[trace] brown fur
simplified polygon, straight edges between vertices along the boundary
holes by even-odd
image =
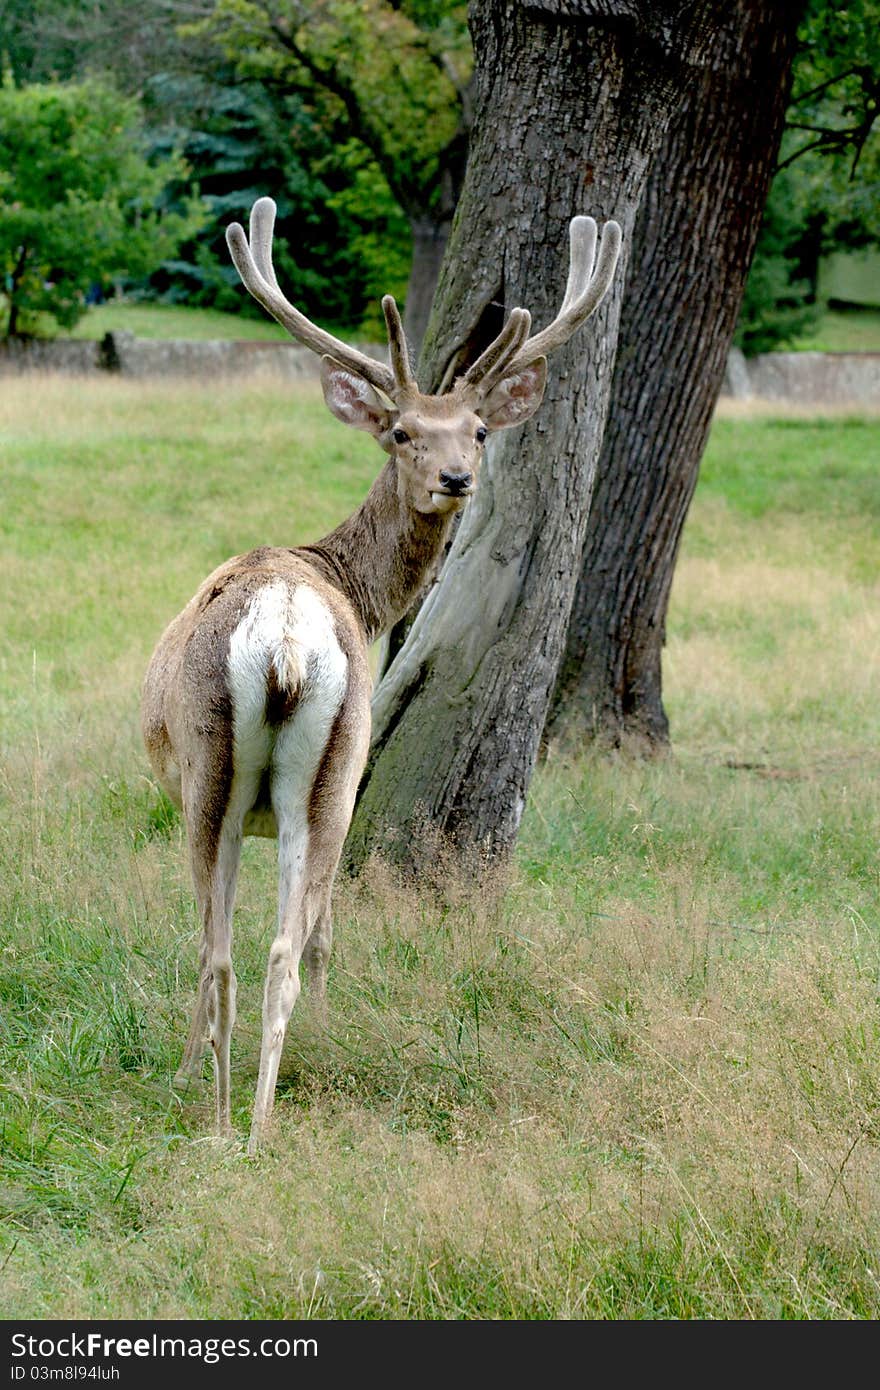
[[[564,308],[549,329],[529,340],[529,314],[517,308],[487,351],[445,395],[423,396],[412,377],[399,312],[390,296],[383,301],[393,367],[366,357],[307,321],[281,294],[270,259],[275,204],[263,198],[252,209],[250,240],[236,223],[226,233],[233,259],[248,289],[293,335],[321,354],[324,400],[339,420],[371,433],[390,457],[361,508],[317,544],[293,549],[262,547],[220,565],[166,630],[153,655],[144,682],[142,718],[145,743],[158,780],[185,816],[202,929],[198,991],[181,1068],[186,1078],[198,1074],[207,1030],[214,1054],[218,1128],[231,1131],[229,1043],[235,1018],[236,981],[232,965],[232,914],[242,835],[279,834],[279,923],[269,958],[264,994],[262,1048],[249,1151],[255,1152],[270,1116],[287,1020],[298,996],[300,959],[306,960],[310,987],[322,1002],[331,942],[330,893],[370,741],[370,684],[367,647],[406,611],[440,560],[453,516],[476,485],[487,431],[520,424],[539,407],[546,379],[544,351],[567,337],[607,289],[617,252],[603,245],[597,274],[591,278],[595,225],[587,218],[572,222],[572,266]],[[253,706],[256,680],[264,680],[260,720]],[[230,643],[236,635],[234,668],[230,671]]]
[[[307,889],[302,901],[303,925],[293,933],[319,1001],[324,992],[330,936],[329,896],[368,747],[370,684],[367,644],[405,610],[443,549],[451,515],[416,511],[403,498],[398,461],[390,458],[360,510],[317,545],[295,549],[263,547],[228,561],[206,579],[194,597],[166,630],[149,665],[143,690],[143,732],[148,754],[160,784],[185,815],[193,874],[203,925],[199,987],[180,1075],[187,1078],[199,1073],[206,1029],[214,1044],[219,1126],[229,1130],[228,1038],[234,1018],[235,979],[230,960],[232,899],[241,833],[278,834],[268,763],[237,807],[238,825],[229,822],[236,788],[232,707],[227,668],[231,637],[260,588],[282,578],[292,589],[306,584],[332,613],[335,635],[347,662],[347,687],[308,793]],[[279,732],[295,714],[302,690],[284,685],[271,662],[266,675],[264,723]],[[251,1145],[255,1148],[270,1111],[274,1080],[262,1068]],[[290,967],[271,955],[265,1008],[269,1008],[270,982]]]

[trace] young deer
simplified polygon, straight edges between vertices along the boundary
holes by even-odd
[[[237,223],[226,232],[232,258],[247,289],[294,337],[322,356],[321,382],[328,409],[344,423],[370,432],[390,457],[361,507],[322,541],[292,549],[266,546],[229,560],[212,573],[163,635],[151,659],[143,687],[144,740],[158,781],[184,815],[202,928],[197,996],[179,1075],[183,1080],[199,1075],[206,1041],[213,1049],[218,1128],[230,1133],[230,1037],[235,1018],[236,979],[231,959],[233,903],[243,834],[277,836],[279,867],[278,925],[265,980],[261,1058],[248,1152],[256,1152],[271,1114],[286,1025],[300,990],[299,964],[305,956],[310,986],[322,1008],[331,943],[330,893],[370,743],[370,681],[367,646],[404,614],[442,554],[452,518],[475,488],[487,433],[522,423],[538,408],[544,391],[547,352],[566,341],[596,308],[611,282],[621,242],[617,223],[607,222],[595,268],[596,224],[587,217],[572,220],[570,273],[562,307],[553,324],[530,339],[530,313],[514,308],[497,338],[445,394],[422,395],[412,373],[397,306],[389,295],[383,299],[392,367],[363,355],[312,324],[281,295],[271,260],[275,203],[264,197],[252,209],[249,241]]]

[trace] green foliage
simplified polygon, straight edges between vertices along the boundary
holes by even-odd
[[[211,212],[208,227],[151,277],[149,291],[169,301],[205,306],[264,319],[266,314],[243,292],[225,246],[224,229],[234,219],[245,223],[256,197],[269,193],[279,205],[273,256],[288,296],[312,317],[357,328],[367,317],[366,332],[377,322],[378,298],[390,286],[405,287],[409,255],[409,229],[374,161],[362,144],[351,140],[339,147],[316,113],[299,95],[255,82],[236,83],[226,67],[211,77],[160,75],[148,87],[147,110],[153,117],[153,147],[160,155],[178,146],[199,176],[200,191]]]
[[[870,143],[875,164],[878,156],[874,130],[880,113],[880,4],[875,0],[851,0],[843,7],[824,0],[811,0],[800,31],[801,49],[797,65],[788,123],[789,139],[782,163],[791,162],[810,149],[841,156],[853,176]]]
[[[466,6],[459,3],[390,3],[386,0],[283,0],[280,5],[264,0],[217,0],[211,17],[196,28],[201,35],[211,35],[241,73],[304,95],[317,107],[322,120],[347,131],[369,149],[402,207],[422,214],[439,207],[443,194],[441,172],[451,159],[463,160],[464,150],[455,149],[462,140],[462,104],[472,65],[465,20]]]
[[[270,5],[264,0],[218,0],[209,17],[183,31],[223,55],[214,83],[217,101],[203,108],[194,127],[201,132],[184,146],[219,217],[245,216],[253,196],[253,170],[259,169],[259,192],[274,195],[279,207],[275,253],[289,295],[311,315],[374,334],[383,326],[377,300],[389,290],[403,300],[411,256],[411,234],[406,218],[451,217],[466,153],[464,99],[472,64],[463,4],[336,0]],[[187,252],[190,268],[168,267],[176,287],[203,302],[231,309],[226,249],[214,237]]]
[[[795,340],[814,326],[819,316],[819,307],[812,303],[813,287],[808,279],[801,274],[797,251],[802,231],[803,208],[800,199],[800,185],[797,173],[792,169],[783,172],[775,179],[765,212],[754,261],[746,286],[736,336],[737,343],[748,356],[781,348]]]
[[[844,7],[813,0],[800,33],[801,45],[795,71],[792,96],[780,160],[782,194],[797,211],[802,229],[800,251],[803,270],[812,277],[817,256],[843,248],[856,248],[880,242],[880,129],[876,126],[880,110],[880,0],[855,0]]]
[[[858,0],[841,7],[824,0],[811,0],[800,32],[791,99],[777,174],[772,185],[736,338],[747,354],[784,346],[811,329],[816,319],[810,307],[816,297],[820,258],[836,250],[880,244],[880,135],[876,123],[880,110],[880,3],[876,0]]]
[[[157,205],[168,180],[185,176],[184,164],[174,156],[153,164],[146,158],[137,102],[92,79],[81,84],[35,85],[18,90],[7,82],[0,90],[0,254],[7,308],[7,333],[20,332],[40,314],[49,314],[60,326],[72,326],[84,311],[86,290],[95,283],[106,286],[122,278],[143,276],[201,224],[204,214],[195,197],[186,198],[177,212],[162,212]]]
[[[0,0],[0,65],[17,85],[54,80],[69,80],[75,76],[80,55],[66,24],[81,7],[76,0]]]
[[[265,316],[242,292],[225,244],[224,230],[231,220],[246,222],[254,198],[266,193],[276,198],[280,213],[274,253],[287,290],[298,302],[310,302],[331,290],[329,279],[320,269],[339,249],[321,216],[321,202],[327,191],[300,166],[297,153],[300,144],[309,144],[308,117],[256,83],[234,84],[228,67],[214,76],[159,74],[148,84],[147,101],[154,150],[163,155],[178,146],[198,175],[200,190],[211,214],[203,235],[183,246],[175,258],[164,263],[151,278],[150,289],[169,301]],[[288,214],[295,208],[297,215],[294,227],[306,247],[302,264],[288,254]]]
[[[95,73],[110,74],[123,90],[143,94],[150,156],[161,160],[180,150],[190,171],[167,188],[158,205],[166,212],[182,213],[195,186],[204,197],[211,214],[205,228],[153,265],[140,293],[255,316],[262,312],[241,293],[222,236],[229,220],[245,220],[255,196],[269,193],[279,205],[275,255],[287,292],[310,316],[370,334],[379,326],[378,295],[391,288],[402,298],[412,246],[407,217],[451,217],[466,155],[465,96],[472,67],[464,4],[443,0],[223,0],[195,8],[173,0],[95,0],[86,7],[71,0],[0,0],[0,50],[16,84]]]
[[[97,74],[110,74],[121,90],[131,93],[140,92],[149,76],[167,66],[180,55],[180,43],[176,33],[178,18],[176,11],[189,0],[88,0],[87,5],[81,0],[0,0],[0,62],[17,86],[54,81],[71,81]],[[190,46],[189,63],[199,62],[199,56]]]
[[[361,316],[361,327],[365,336],[383,341],[385,337],[384,319],[381,308],[381,297],[389,292],[402,303],[405,297],[411,257],[411,235],[406,219],[393,197],[377,164],[359,142],[352,140],[333,154],[334,164],[338,161],[350,181],[328,196],[326,207],[337,215],[339,230],[349,255],[358,264],[361,295],[365,302],[365,311]]]

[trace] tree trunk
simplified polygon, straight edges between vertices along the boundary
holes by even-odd
[[[401,864],[426,872],[434,866],[440,837],[468,874],[505,856],[515,841],[560,656],[582,550],[592,481],[606,416],[623,284],[622,266],[614,286],[587,328],[554,355],[543,407],[524,428],[497,436],[450,555],[374,701],[374,746],[349,840],[349,863],[356,867],[376,848]],[[628,246],[649,163],[693,65],[704,57],[721,4],[678,4],[673,19],[654,5],[547,0],[546,4],[476,0],[471,9],[478,112],[467,173],[424,349],[423,389],[440,381],[450,360],[470,361],[500,324],[505,304],[524,303],[542,324],[554,316],[566,281],[568,221],[577,211],[619,220]]]
[[[14,337],[17,333],[20,308],[15,298],[19,284],[23,276],[28,256],[28,249],[27,245],[22,245],[19,250],[18,258],[10,277],[10,283],[8,292],[9,306],[9,313],[5,335],[7,339]]]
[[[461,116],[456,134],[441,154],[435,176],[435,186],[429,191],[429,207],[405,201],[402,189],[398,194],[407,211],[413,237],[413,255],[405,302],[404,327],[414,362],[419,362],[453,219],[465,179],[472,121],[472,103],[470,85],[461,91]]]
[[[413,246],[412,262],[406,295],[404,318],[404,328],[413,359],[417,360],[428,324],[452,221],[447,215],[437,222],[427,217],[411,219]]]
[[[619,340],[610,411],[588,526],[582,569],[546,733],[575,743],[590,739],[649,752],[668,743],[668,724],[661,697],[661,652],[674,565],[733,334],[783,128],[800,6],[773,0],[732,0],[708,66],[669,133],[653,168],[637,224]]]

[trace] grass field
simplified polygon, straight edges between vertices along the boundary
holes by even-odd
[[[232,314],[211,309],[204,309],[150,302],[128,302],[121,300],[90,308],[72,331],[70,337],[99,340],[107,332],[128,331],[143,339],[161,339],[174,338],[194,340],[215,339],[229,340],[239,338],[289,340],[286,330],[271,319]]]
[[[880,311],[862,308],[846,310],[829,310],[824,313],[814,329],[793,345],[795,350],[808,350],[828,352],[880,352]]]
[[[328,418],[315,388],[21,379],[0,395],[3,644],[0,650],[0,1210],[0,1308],[16,1317],[873,1318],[880,1316],[880,880],[880,552],[880,418],[729,411],[716,422],[675,585],[665,670],[675,756],[654,765],[552,758],[536,775],[513,870],[494,898],[439,906],[399,888],[381,868],[337,893],[329,1036],[320,1036],[303,999],[291,1026],[272,1141],[258,1162],[211,1136],[210,1092],[181,1099],[171,1090],[195,982],[197,929],[180,826],[152,785],[137,734],[138,683],[156,636],[214,564],[257,543],[313,539],[357,502],[382,460],[374,445]],[[271,845],[247,842],[236,918],[239,1015],[233,1054],[236,1125],[245,1137],[259,1048],[259,1000],[276,896]]]
[[[128,330],[141,338],[222,339],[287,339],[286,331],[271,320],[202,309],[148,302],[135,304],[121,300],[90,308],[70,334],[75,338],[99,339],[108,331]],[[863,309],[825,312],[814,328],[793,346],[794,350],[808,350],[832,352],[880,352],[880,312]],[[353,335],[342,333],[346,339]]]

